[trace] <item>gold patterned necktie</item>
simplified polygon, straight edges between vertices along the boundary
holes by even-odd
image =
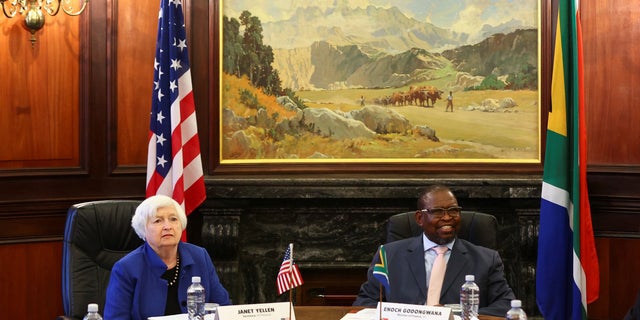
[[[446,263],[444,255],[448,250],[448,247],[444,246],[439,246],[431,248],[437,253],[437,256],[432,267],[431,273],[429,281],[428,294],[426,304],[430,306],[439,305],[439,300],[443,281],[446,268]]]

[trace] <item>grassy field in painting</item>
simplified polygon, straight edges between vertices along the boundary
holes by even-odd
[[[440,142],[408,134],[379,134],[373,139],[362,138],[337,140],[306,133],[296,136],[287,135],[283,139],[273,140],[264,129],[254,127],[244,130],[255,139],[254,147],[260,149],[250,157],[244,158],[223,153],[223,160],[243,160],[262,159],[305,161],[346,161],[357,160],[424,161],[450,159],[457,161],[512,161],[536,161],[539,157],[539,116],[538,93],[534,91],[492,91],[464,91],[454,92],[454,112],[445,112],[446,94],[431,108],[412,106],[387,106],[408,119],[412,125],[425,125],[435,130]],[[364,95],[367,106],[373,104],[374,99],[389,95],[394,91],[407,90],[408,88],[384,89],[357,89],[304,91],[296,92],[308,107],[345,111],[360,109],[359,97]],[[245,80],[225,78],[222,104],[233,110],[236,115],[246,117],[254,114],[256,110],[247,110],[238,100],[237,91],[248,86]],[[519,105],[506,112],[484,112],[477,110],[470,111],[469,106],[479,105],[486,99],[499,99],[512,98]],[[285,110],[275,102],[275,98],[258,94],[258,99],[270,115],[277,113],[280,119],[292,117],[293,113]],[[315,154],[325,155],[328,159],[308,159]],[[448,92],[445,87],[439,86],[443,90]],[[230,134],[223,132],[223,136]]]

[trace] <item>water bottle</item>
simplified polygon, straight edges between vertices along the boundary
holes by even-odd
[[[98,304],[94,303],[89,303],[87,309],[88,313],[84,316],[83,320],[104,320],[98,312]]]
[[[462,285],[460,293],[460,305],[462,310],[461,313],[461,319],[466,320],[478,319],[479,296],[479,288],[474,281],[475,279],[474,275],[465,275],[465,283]]]
[[[205,293],[205,289],[201,284],[201,278],[198,276],[192,276],[192,284],[188,287],[187,292],[187,304],[188,316],[189,320],[202,320],[204,317]]]
[[[511,308],[507,313],[505,319],[512,320],[527,320],[527,316],[525,312],[522,308],[521,300],[511,300]]]

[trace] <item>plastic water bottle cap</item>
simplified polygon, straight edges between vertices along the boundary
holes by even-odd
[[[199,283],[201,282],[201,278],[198,276],[193,276],[192,279],[192,283]]]
[[[474,281],[475,279],[474,275],[466,275],[465,277],[465,281]]]
[[[88,303],[88,312],[98,312],[98,304],[94,303],[90,303],[89,305]]]
[[[521,306],[521,300],[511,300],[511,307],[514,308],[520,308]]]

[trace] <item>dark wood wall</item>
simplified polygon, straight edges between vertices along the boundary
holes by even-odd
[[[109,198],[141,199],[144,195],[145,169],[158,0],[125,1],[91,0],[88,11],[79,17],[50,16],[33,47],[18,18],[8,19],[0,15],[0,79],[0,146],[0,226],[0,283],[0,298],[3,314],[9,318],[22,319],[29,307],[28,301],[46,302],[34,317],[45,319],[62,313],[60,286],[61,244],[66,210],[72,203]],[[640,248],[640,115],[637,92],[640,81],[639,45],[640,29],[640,5],[620,0],[582,2],[582,21],[584,36],[586,106],[589,144],[588,173],[594,225],[597,236],[603,288],[600,300],[592,305],[591,319],[619,318],[640,287],[640,279],[629,279],[638,264],[618,263]],[[218,25],[218,0],[198,1],[184,0],[194,89],[204,164],[207,175],[220,179],[241,175],[255,176],[261,168],[247,166],[229,167],[218,164]],[[504,168],[465,165],[436,167],[422,173],[477,175],[528,175],[533,179],[540,179],[541,166],[508,166]],[[345,176],[354,171],[365,181],[379,172],[412,174],[412,167],[386,165],[369,167],[345,166],[331,169]],[[305,170],[308,176],[321,178],[326,172],[324,168],[305,166],[274,169],[279,175],[293,169],[292,179]],[[551,0],[542,0],[543,27],[550,31]],[[544,76],[548,79],[549,50],[543,50]],[[549,49],[550,37],[545,35],[542,48]],[[543,107],[548,104],[548,95],[543,95]],[[269,177],[268,171],[259,175]]]
[[[637,109],[640,99],[637,85],[640,84],[640,62],[633,58],[640,54],[640,45],[637,40],[640,36],[640,7],[637,3],[615,0],[581,2],[581,10],[583,33],[586,102],[588,139],[588,173],[593,222],[597,237],[597,248],[600,262],[601,286],[600,299],[590,306],[590,317],[601,319],[621,319],[640,288],[640,280],[634,276],[640,262],[639,250],[640,240],[640,149],[640,113]]]

